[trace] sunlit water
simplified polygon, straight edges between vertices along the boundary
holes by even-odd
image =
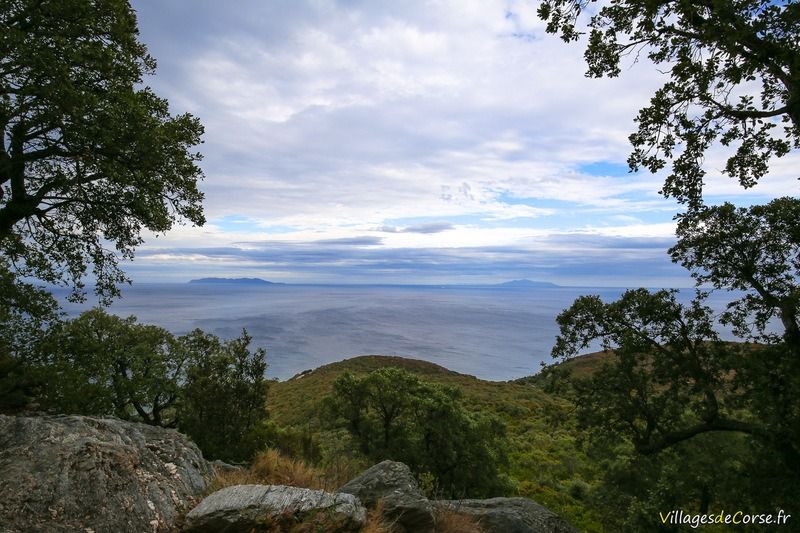
[[[506,380],[533,374],[539,370],[541,362],[551,362],[550,351],[558,331],[555,317],[581,294],[596,294],[609,301],[619,296],[625,289],[559,288],[516,290],[487,288],[461,288],[279,285],[273,286],[174,284],[137,284],[123,289],[123,298],[115,302],[109,310],[121,316],[136,315],[141,323],[157,324],[179,335],[197,327],[225,338],[238,336],[244,327],[253,336],[254,345],[265,347],[268,353],[269,376],[285,379],[303,370],[362,354],[397,355],[427,360],[456,371],[491,380]],[[64,310],[75,316],[89,305],[65,304]],[[722,309],[725,301],[722,294],[709,300],[711,307]],[[691,291],[684,291],[682,299],[691,296]]]

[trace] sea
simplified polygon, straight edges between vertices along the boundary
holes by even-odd
[[[369,354],[392,355],[426,360],[456,371],[488,380],[509,380],[538,373],[542,363],[553,363],[550,353],[558,332],[556,316],[580,296],[593,294],[611,302],[624,292],[624,288],[567,287],[514,289],[494,287],[410,286],[255,285],[241,284],[158,284],[136,283],[122,289],[122,295],[107,310],[120,316],[135,315],[140,323],[155,324],[179,335],[198,328],[225,338],[238,337],[244,328],[253,338],[253,346],[267,349],[268,377],[284,380],[302,371],[356,356]],[[70,316],[75,316],[92,305],[63,302],[63,310]],[[722,310],[728,299],[723,295],[713,295],[707,302],[715,309]],[[683,300],[690,299],[694,291],[682,290],[678,297]],[[588,351],[598,350],[599,346],[589,346]]]

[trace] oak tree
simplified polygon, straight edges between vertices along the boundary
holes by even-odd
[[[588,42],[585,53],[589,77],[619,76],[624,59],[634,61],[644,56],[669,75],[669,79],[637,116],[638,130],[629,137],[634,148],[628,162],[632,169],[643,167],[654,172],[673,162],[661,193],[693,206],[702,203],[705,153],[716,141],[731,149],[723,171],[746,187],[751,187],[768,172],[770,160],[800,147],[800,4],[794,1],[750,0],[661,0],[655,1],[615,0],[598,9],[594,8],[595,0],[544,0],[539,7],[539,16],[547,22],[547,32],[559,34],[566,42],[578,41],[586,32],[581,29],[580,15],[589,11],[593,12],[588,24]]]
[[[198,119],[189,114],[171,115],[166,99],[160,98],[145,84],[145,76],[153,74],[157,64],[139,40],[135,12],[126,0],[3,0],[0,7],[0,252],[18,277],[29,276],[50,283],[72,286],[74,297],[82,297],[83,278],[90,266],[96,279],[96,292],[106,301],[117,293],[116,285],[127,279],[118,266],[120,258],[131,259],[144,231],[165,232],[178,220],[203,224],[202,195],[196,184],[203,174],[197,165],[200,155],[193,151],[204,131]]]
[[[135,420],[154,425],[174,426],[176,419],[175,407],[184,381],[188,358],[187,354],[177,348],[174,338],[168,331],[156,326],[139,324],[134,317],[122,318],[108,314],[100,309],[92,309],[71,320],[67,320],[52,327],[37,347],[39,355],[39,371],[44,377],[45,385],[40,395],[45,407],[55,409],[63,413],[75,413],[89,415],[114,415],[123,419]]]
[[[707,205],[703,195],[706,154],[715,146],[727,152],[726,173],[748,189],[769,173],[771,161],[800,147],[800,5],[795,1],[734,0],[660,1],[613,0],[596,9],[594,0],[543,0],[538,11],[549,31],[572,43],[582,38],[581,15],[590,12],[586,57],[589,77],[618,76],[623,62],[646,57],[669,78],[637,116],[638,130],[629,137],[634,148],[628,161],[632,171],[642,167],[655,172],[672,163],[661,193],[686,205],[686,211],[677,215],[677,244],[669,250],[673,260],[688,269],[701,289],[689,304],[678,303],[675,292],[635,290],[608,304],[593,296],[582,297],[559,316],[560,333],[553,354],[566,360],[599,341],[608,350],[605,364],[592,378],[572,381],[582,427],[605,440],[609,456],[629,458],[606,471],[606,501],[626,502],[620,512],[629,516],[618,524],[625,529],[651,527],[655,508],[694,507],[704,513],[712,502],[759,505],[796,501],[800,467],[800,354],[799,348],[800,202],[787,196],[761,206]],[[731,303],[719,317],[703,302],[708,290],[730,291]],[[720,322],[749,344],[722,342],[716,330]],[[715,464],[730,467],[722,478]]]

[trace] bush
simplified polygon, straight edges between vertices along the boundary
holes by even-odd
[[[377,370],[360,379],[346,372],[333,383],[334,392],[325,403],[340,427],[345,427],[353,437],[361,453],[374,462],[389,459],[405,462],[417,475],[426,473],[434,477],[434,492],[447,497],[460,497],[468,495],[477,497],[501,495],[508,492],[510,483],[500,472],[500,468],[507,463],[505,428],[499,420],[493,417],[468,413],[461,404],[459,389],[425,382],[405,370],[390,367]]]
[[[249,460],[260,447],[257,439],[253,438],[261,422],[267,418],[266,399],[268,384],[264,376],[266,370],[265,351],[260,348],[251,353],[249,349],[251,338],[244,330],[241,337],[223,342],[215,336],[196,330],[176,340],[188,363],[185,382],[181,391],[181,400],[178,410],[178,428],[188,434],[209,458],[238,461]]]
[[[24,392],[35,385],[44,408],[61,413],[91,415],[113,415],[123,419],[168,427],[176,427],[190,436],[208,458],[238,461],[250,459],[265,444],[258,431],[267,417],[265,401],[267,389],[265,353],[263,349],[249,350],[251,339],[245,330],[240,338],[222,341],[216,336],[197,330],[178,338],[162,328],[139,324],[134,317],[122,318],[94,309],[50,328],[36,347],[35,365],[23,367],[17,360],[0,358],[0,393],[11,378],[24,371],[26,380],[19,379],[18,391],[7,391],[3,396],[5,402],[25,402]]]

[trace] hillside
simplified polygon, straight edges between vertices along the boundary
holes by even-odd
[[[314,370],[301,373],[286,381],[273,383],[270,389],[269,398],[270,411],[277,421],[283,424],[296,425],[315,416],[318,399],[330,393],[333,381],[345,371],[358,375],[365,374],[380,368],[399,367],[415,374],[428,381],[459,387],[464,394],[467,407],[477,409],[488,409],[501,413],[505,411],[519,413],[521,409],[528,411],[540,408],[542,404],[554,401],[538,388],[519,383],[486,381],[472,376],[455,372],[430,362],[393,356],[365,355],[322,366]]]
[[[600,369],[605,362],[609,361],[612,356],[613,352],[609,351],[600,351],[576,356],[566,361],[558,362],[547,368],[563,370],[567,372],[574,377],[583,378],[590,376],[596,371]],[[547,371],[516,379],[511,382],[518,384],[537,385],[543,384]]]
[[[366,355],[345,360],[300,373],[287,381],[271,383],[268,404],[271,416],[277,423],[313,433],[320,427],[320,401],[331,392],[334,380],[344,372],[362,375],[383,367],[400,367],[428,381],[459,387],[463,393],[463,401],[466,409],[494,414],[506,424],[510,446],[508,474],[517,484],[519,495],[530,497],[566,517],[583,531],[599,531],[598,520],[581,500],[587,486],[594,482],[597,469],[588,459],[577,442],[577,433],[571,413],[571,405],[564,399],[547,393],[531,378],[507,382],[488,381],[452,371],[430,362],[391,356]],[[583,371],[587,371],[605,354],[593,354],[583,357],[577,365]]]

